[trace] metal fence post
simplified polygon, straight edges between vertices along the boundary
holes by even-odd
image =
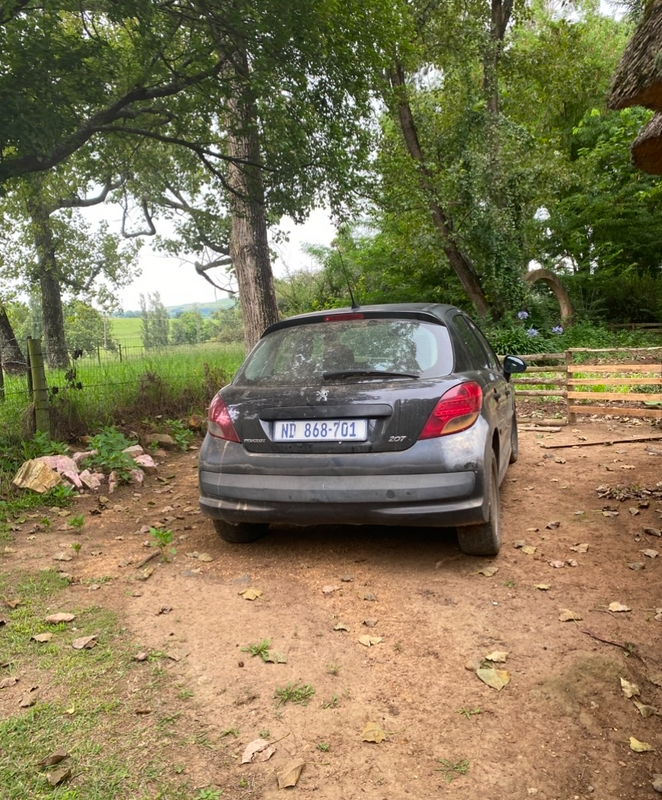
[[[36,431],[45,433],[50,437],[50,421],[48,393],[43,356],[40,339],[28,338],[27,343],[29,358]]]
[[[569,349],[565,351],[566,379],[566,394],[567,416],[567,420],[568,424],[572,424],[576,423],[576,413],[570,411],[571,401],[568,395],[570,390],[569,378],[573,375],[569,370],[573,363],[573,351]]]
[[[5,400],[4,374],[2,363],[2,351],[0,347],[0,402],[4,402]]]

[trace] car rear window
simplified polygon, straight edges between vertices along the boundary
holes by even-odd
[[[424,378],[449,374],[453,368],[453,355],[448,331],[444,326],[419,320],[386,318],[366,318],[292,326],[279,329],[263,338],[248,358],[235,378],[234,384],[269,384],[288,385],[325,383],[324,374],[347,370],[360,370],[410,373]]]

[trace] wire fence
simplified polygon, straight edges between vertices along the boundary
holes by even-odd
[[[193,408],[204,408],[215,392],[230,379],[242,361],[244,354],[243,346],[214,342],[146,348],[133,336],[115,340],[112,346],[67,351],[65,363],[55,367],[56,358],[44,347],[43,354],[45,378],[49,402],[55,413],[66,416],[64,428],[69,429],[110,424],[139,415],[152,415],[184,413]],[[15,347],[9,354],[6,346],[2,351],[0,393],[0,435],[25,430],[33,398],[31,366],[28,362],[26,341],[12,343],[19,346],[22,358],[17,357]]]

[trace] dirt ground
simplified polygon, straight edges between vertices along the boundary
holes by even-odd
[[[164,654],[175,684],[189,688],[188,713],[206,728],[210,745],[186,766],[195,786],[217,786],[225,797],[277,798],[287,792],[329,800],[421,800],[446,795],[469,800],[634,799],[658,796],[652,787],[653,774],[662,772],[662,729],[659,715],[641,716],[634,701],[662,709],[662,559],[662,455],[662,430],[642,421],[583,421],[554,433],[521,431],[520,460],[511,467],[502,488],[504,545],[497,559],[477,559],[460,554],[452,531],[372,527],[277,528],[255,545],[230,545],[220,540],[197,508],[196,451],[168,456],[141,491],[122,486],[101,510],[94,496],[81,497],[74,512],[87,515],[81,537],[60,530],[32,533],[28,523],[17,533],[6,563],[23,570],[58,566],[52,556],[75,539],[83,545],[73,561],[61,566],[73,576],[72,599],[94,588],[94,602],[114,610],[129,628],[137,648]],[[176,554],[169,563],[148,562],[154,573],[143,582],[137,565],[149,552],[143,527],[158,523],[174,531]],[[242,752],[260,733],[276,745],[275,755],[264,763],[240,764]],[[275,692],[290,683],[315,690],[307,705],[277,703]],[[296,788],[279,791],[276,774],[296,758],[306,762]],[[481,663],[509,672],[510,682],[499,691],[481,682],[475,670]],[[660,441],[551,449],[551,445],[657,435]],[[286,663],[266,663],[243,649],[265,640]],[[362,740],[367,723],[375,723],[386,736],[380,743]],[[628,700],[619,679],[638,684],[640,695]],[[652,746],[649,752],[633,752],[630,737]],[[250,587],[263,593],[253,602],[239,594]],[[507,653],[503,662],[485,663],[494,652]],[[358,640],[374,636],[370,647]]]

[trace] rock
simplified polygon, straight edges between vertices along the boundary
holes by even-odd
[[[92,491],[96,491],[100,488],[101,484],[97,477],[92,474],[87,469],[79,474],[80,481],[84,487]]]
[[[143,453],[142,455],[138,455],[134,457],[135,463],[142,469],[144,473],[151,475],[157,473],[158,469],[156,464],[151,456]]]
[[[67,471],[79,472],[74,459],[68,456],[60,455],[53,455],[49,456],[42,456],[37,459],[47,464],[51,468],[62,474]]]
[[[657,773],[652,776],[652,787],[657,793],[662,793],[662,774]]]
[[[145,473],[140,469],[136,468],[131,470],[131,483],[139,487],[142,487],[144,481]]]
[[[113,470],[108,477],[108,494],[112,494],[115,490],[117,486],[118,482],[118,477],[116,471]]]
[[[205,429],[206,425],[206,418],[198,414],[194,414],[190,416],[188,422],[188,426],[190,430],[197,431],[201,431]]]
[[[40,494],[43,494],[61,483],[61,478],[59,474],[41,459],[33,459],[22,464],[12,482],[16,487],[30,489]]]
[[[136,457],[141,455],[145,452],[142,446],[138,444],[125,448],[122,452],[126,453],[135,459]]]
[[[95,450],[90,451],[82,451],[74,452],[72,456],[73,460],[78,467],[86,460],[90,458],[96,454]]]
[[[150,434],[145,437],[145,441],[148,446],[152,445],[156,445],[165,449],[166,450],[175,450],[179,449],[175,440],[170,435],[164,434],[157,433],[153,434]]]

